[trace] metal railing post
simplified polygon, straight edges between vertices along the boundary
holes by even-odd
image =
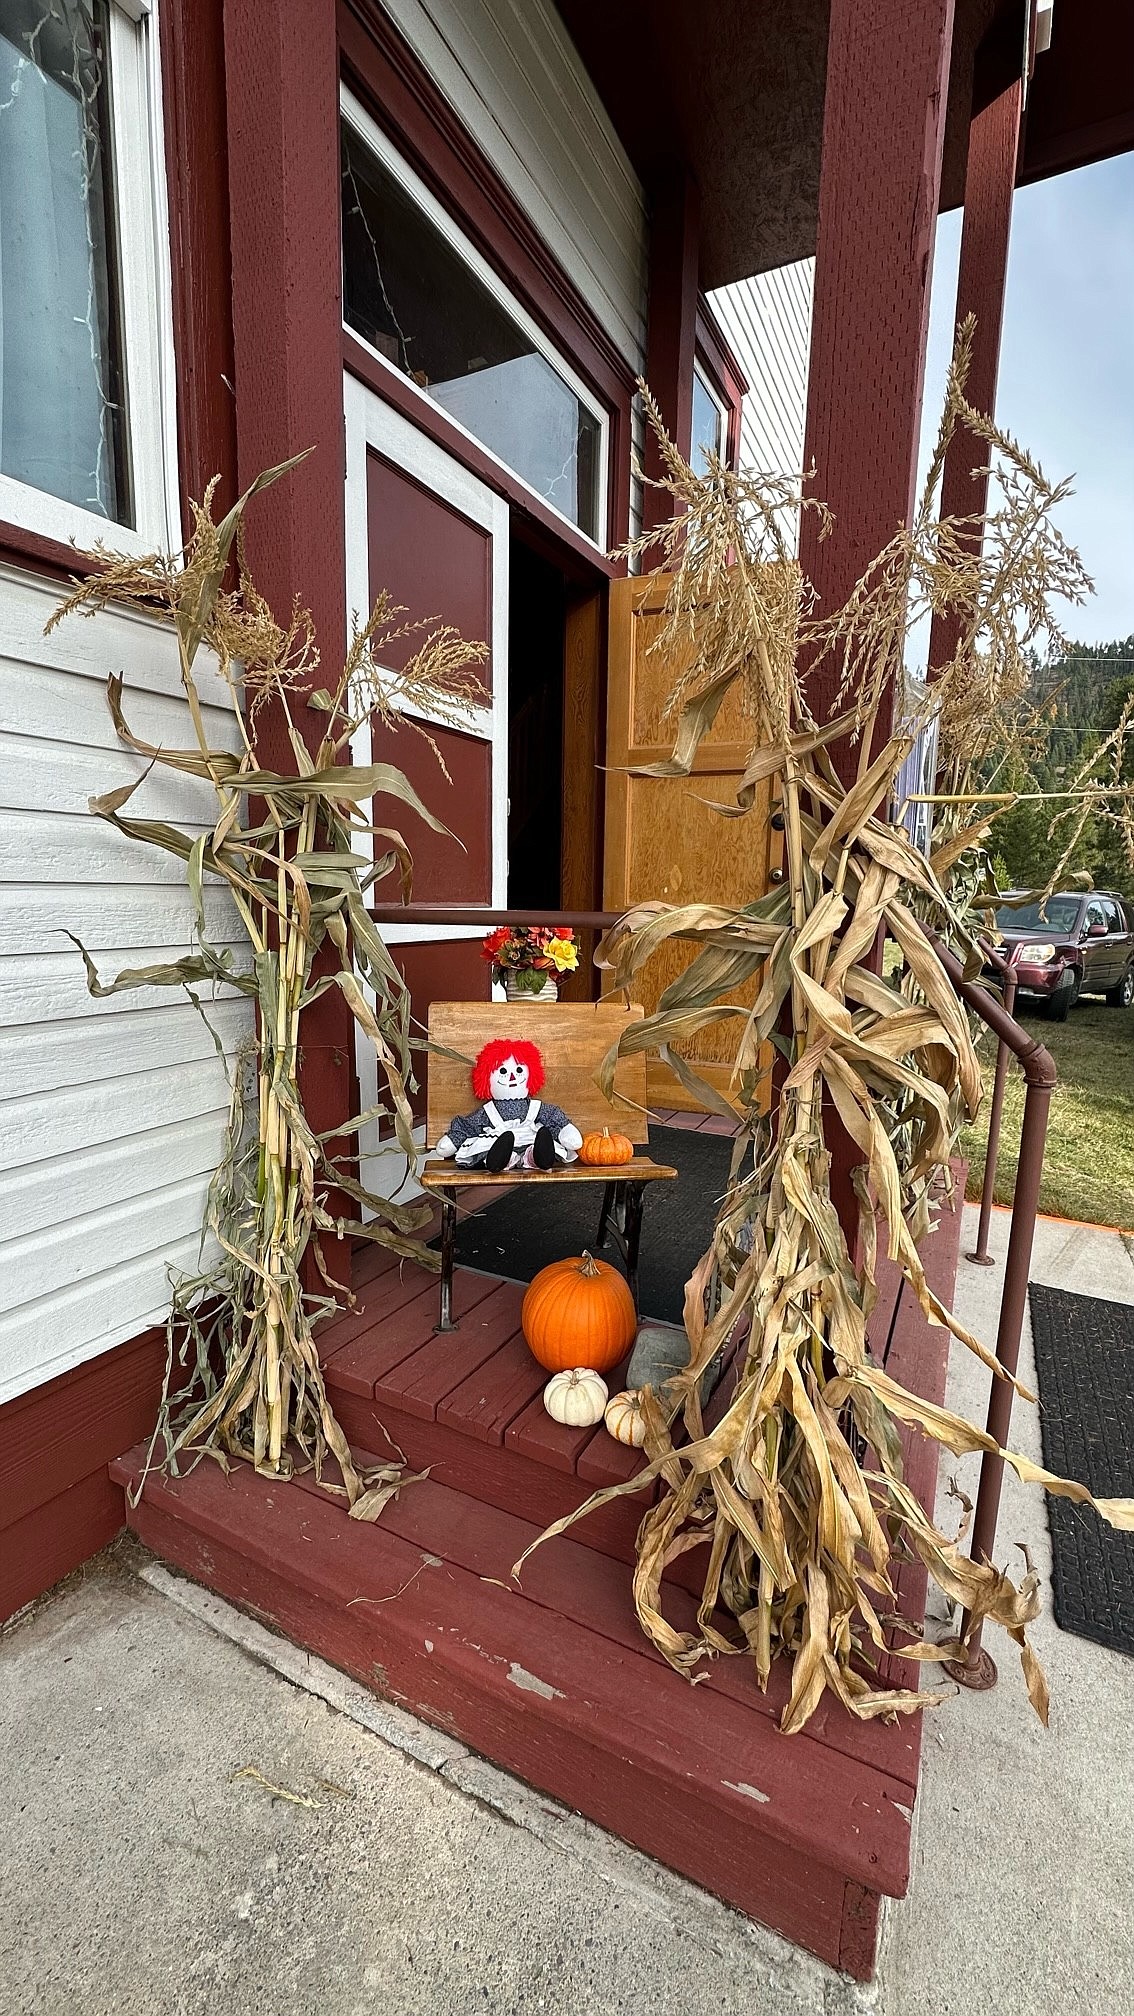
[[[988,1242],[996,1179],[1009,1050],[1002,1035],[997,1049],[982,1188],[976,1250],[966,1256],[971,1263],[986,1266],[995,1264]],[[1016,977],[1011,968],[1004,968],[1003,991],[1005,1012],[1011,1017],[1015,1011]]]
[[[1007,1004],[996,1003],[984,989],[964,980],[962,965],[937,937],[934,947],[960,998],[977,1013],[1021,1064],[1027,1085],[996,1345],[997,1360],[1013,1378],[1018,1364],[1050,1106],[1057,1075],[1052,1055],[1013,1020]],[[969,1557],[990,1562],[995,1542],[1004,1464],[999,1454],[983,1454]],[[996,1685],[996,1664],[981,1645],[981,1624],[973,1631],[970,1613],[962,1614],[960,1635],[967,1643],[966,1660],[943,1662],[946,1673],[960,1684],[981,1690]],[[1002,1448],[1007,1443],[1015,1390],[1009,1378],[993,1377],[987,1417],[987,1432]]]
[[[1007,1253],[996,1348],[997,1360],[1014,1378],[1018,1365],[1052,1089],[1051,1083],[1030,1083],[1026,1092],[1010,1237]],[[983,1454],[969,1554],[976,1561],[990,1561],[995,1543],[1004,1467],[1003,1458],[990,1452]],[[963,1613],[960,1632],[968,1647],[967,1660],[945,1662],[946,1673],[962,1684],[979,1689],[996,1685],[996,1664],[981,1645],[982,1624],[971,1631],[971,1614]],[[985,1430],[1000,1447],[1006,1446],[1012,1418],[1014,1389],[1008,1378],[993,1377]]]

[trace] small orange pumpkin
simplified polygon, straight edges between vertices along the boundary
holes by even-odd
[[[624,1356],[635,1336],[637,1321],[633,1298],[624,1277],[612,1266],[586,1253],[547,1265],[533,1279],[525,1295],[521,1313],[522,1330],[534,1357],[549,1373],[583,1367],[602,1374],[617,1364]]]
[[[633,1143],[624,1134],[612,1133],[605,1127],[599,1132],[593,1132],[584,1136],[578,1154],[579,1161],[589,1166],[619,1166],[632,1160],[634,1153]]]

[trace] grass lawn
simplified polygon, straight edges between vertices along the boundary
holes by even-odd
[[[1076,1005],[1063,1025],[1017,1010],[1017,1016],[1053,1054],[1060,1079],[1052,1099],[1040,1201],[1041,1213],[1134,1230],[1134,1010],[1120,1010],[1092,1000]],[[1025,1090],[1020,1068],[1010,1059],[995,1194],[997,1203],[1011,1203]],[[961,1152],[970,1157],[969,1197],[979,1197],[983,1175],[994,1052],[987,1037],[980,1044],[987,1090],[978,1123],[962,1133]]]

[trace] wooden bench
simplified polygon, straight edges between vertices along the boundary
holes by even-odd
[[[607,1101],[594,1080],[599,1066],[630,1020],[642,1018],[643,1008],[608,1002],[546,1004],[433,1002],[428,1016],[429,1056],[426,1147],[431,1149],[445,1134],[453,1116],[474,1110],[478,1103],[469,1083],[472,1065],[483,1045],[494,1038],[511,1037],[536,1043],[542,1055],[546,1080],[542,1097],[560,1106],[584,1136],[605,1126],[623,1134],[638,1146],[648,1143],[645,1052],[619,1058],[615,1074],[613,1102]],[[452,1160],[427,1159],[419,1179],[426,1190],[440,1194],[442,1215],[439,1332],[457,1328],[451,1313],[457,1202],[461,1190],[552,1182],[563,1185],[587,1183],[604,1185],[595,1245],[600,1248],[612,1236],[621,1250],[636,1308],[638,1300],[638,1260],[644,1190],[649,1182],[675,1179],[677,1171],[636,1152],[631,1161],[613,1168],[572,1163],[551,1171],[507,1171],[493,1175],[481,1168],[459,1169]]]

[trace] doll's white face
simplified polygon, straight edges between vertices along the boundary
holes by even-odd
[[[528,1095],[529,1072],[527,1066],[517,1061],[515,1057],[509,1056],[502,1061],[490,1075],[490,1088],[492,1101],[526,1099]]]

